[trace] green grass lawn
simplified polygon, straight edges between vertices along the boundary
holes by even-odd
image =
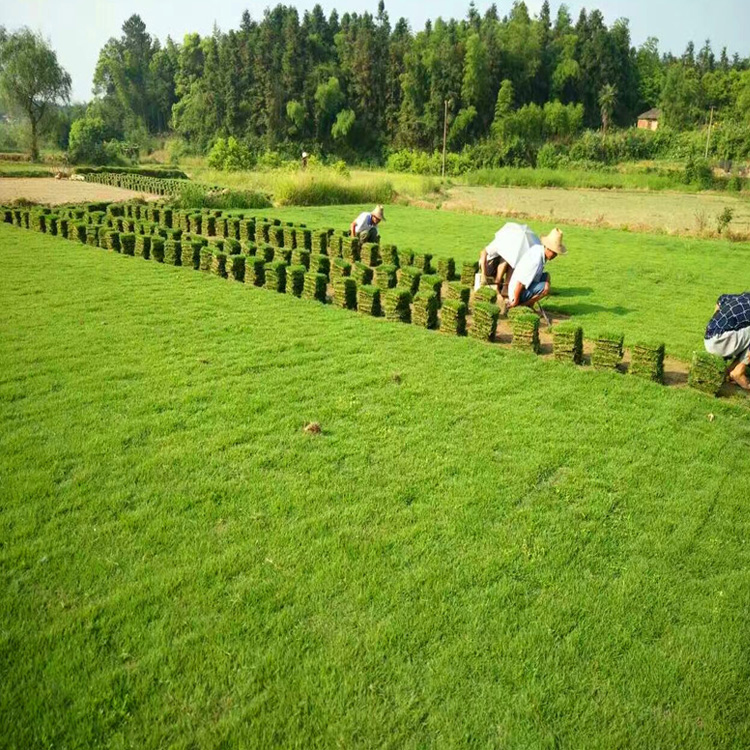
[[[556,294],[544,305],[552,310],[574,315],[584,328],[584,334],[593,337],[598,331],[616,329],[625,333],[627,342],[641,336],[654,336],[666,342],[668,355],[688,359],[694,350],[702,349],[703,334],[719,294],[750,290],[750,245],[625,232],[620,230],[583,228],[561,225],[570,254],[547,265]],[[387,206],[386,221],[381,227],[382,242],[393,242],[401,247],[455,257],[457,261],[474,260],[504,222],[498,218],[400,206]],[[267,213],[316,226],[347,227],[360,210],[369,210],[372,206],[338,206],[321,208],[271,208]],[[547,232],[553,224],[530,222],[539,233]]]
[[[750,743],[750,687],[748,497],[750,430],[746,409],[684,389],[668,389],[626,376],[591,372],[406,325],[400,325],[2,225],[0,293],[0,744],[6,747],[328,747],[731,748]],[[571,233],[570,269],[598,252],[583,250],[584,233]],[[412,242],[406,214],[396,209],[387,224]],[[698,252],[679,245],[652,249],[663,258]],[[471,218],[464,253],[481,233]],[[301,430],[312,419],[323,425],[319,437]],[[615,304],[594,293],[581,301]]]

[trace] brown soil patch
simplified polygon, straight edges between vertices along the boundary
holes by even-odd
[[[93,201],[123,201],[138,198],[149,200],[156,200],[159,196],[99,184],[50,178],[0,178],[0,203],[10,203],[15,200],[23,198],[34,202],[52,205]]]

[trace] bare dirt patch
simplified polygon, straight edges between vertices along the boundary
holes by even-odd
[[[159,196],[114,187],[81,181],[58,180],[53,178],[0,178],[0,203],[8,203],[21,198],[40,203],[55,205],[60,204],[93,201],[122,201],[138,198],[149,200],[157,199]]]

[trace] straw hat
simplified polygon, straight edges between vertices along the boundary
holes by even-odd
[[[381,221],[385,221],[383,205],[377,205],[370,214],[377,218]]]
[[[541,238],[542,245],[557,255],[562,255],[567,253],[567,249],[563,243],[563,235],[562,231],[555,227],[549,234]]]

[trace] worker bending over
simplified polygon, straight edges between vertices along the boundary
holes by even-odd
[[[731,363],[730,379],[745,390],[750,390],[750,381],[747,374],[747,368],[750,363],[750,291],[740,294],[719,296],[713,317],[710,320],[705,331],[704,344],[707,351],[712,354],[724,357],[726,361]]]
[[[363,212],[353,221],[350,227],[350,232],[352,237],[358,237],[361,243],[372,242],[379,242],[378,224],[384,220],[384,210],[382,205],[378,205],[370,212]]]

